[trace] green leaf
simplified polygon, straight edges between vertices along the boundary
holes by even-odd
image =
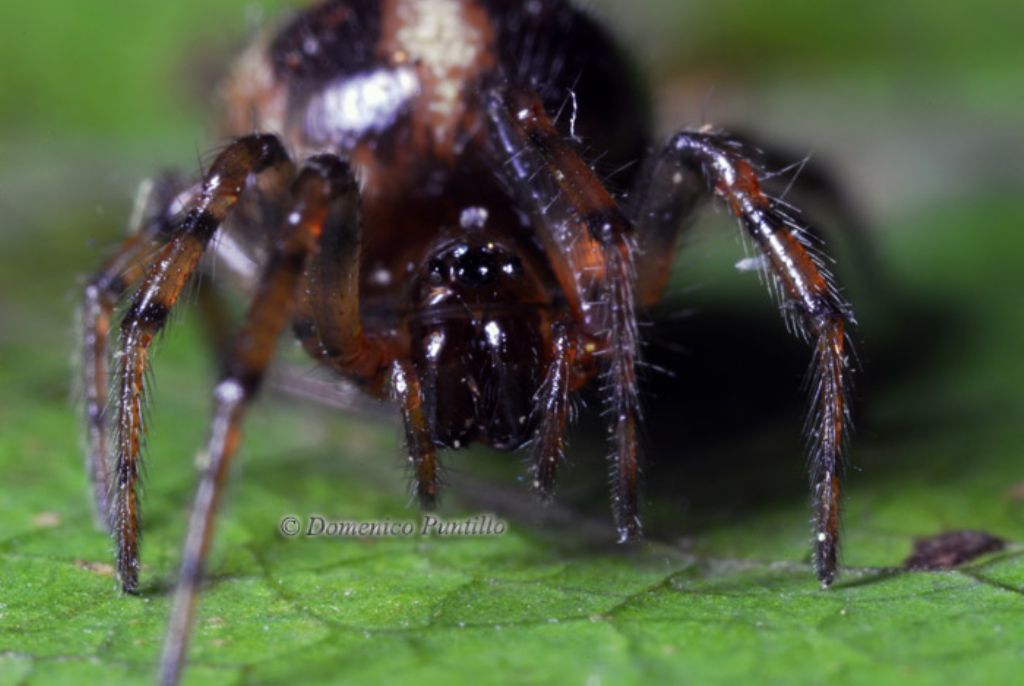
[[[1017,282],[1024,250],[1024,215],[1015,194],[1021,180],[972,148],[956,169],[921,148],[920,173],[886,184],[888,170],[906,170],[900,124],[890,122],[884,99],[851,106],[843,127],[865,116],[893,146],[858,169],[857,188],[880,203],[874,240],[884,268],[851,294],[860,311],[860,405],[847,485],[843,576],[831,590],[820,591],[809,566],[809,515],[799,434],[804,348],[788,337],[755,279],[731,268],[739,257],[729,223],[711,221],[681,256],[668,309],[697,308],[673,333],[691,352],[675,356],[677,380],[652,380],[661,395],[649,399],[647,543],[625,551],[611,542],[600,428],[590,420],[576,430],[558,504],[546,513],[531,500],[519,458],[475,450],[445,457],[452,474],[441,516],[454,520],[492,511],[509,523],[508,533],[497,537],[367,539],[282,536],[282,517],[420,522],[408,500],[397,429],[266,393],[246,423],[244,446],[220,520],[185,679],[188,684],[262,683],[571,684],[689,683],[882,684],[1015,683],[1024,666],[1024,465],[1022,461],[1024,294]],[[151,16],[121,3],[17,5],[24,37],[2,20],[0,94],[5,128],[0,137],[0,188],[4,225],[0,244],[0,684],[150,683],[165,628],[194,478],[193,459],[206,431],[213,366],[193,317],[178,317],[157,351],[145,494],[142,587],[139,597],[122,597],[113,578],[111,543],[93,524],[82,463],[78,407],[68,390],[76,286],[120,233],[132,183],[158,163],[193,165],[202,121],[153,75],[174,73],[174,56],[214,31],[192,29],[199,2],[159,3]],[[857,29],[833,44],[847,25],[823,20],[810,48],[795,39],[814,22],[813,7],[787,43],[778,33],[794,14],[759,23],[748,14],[696,2],[716,30],[676,50],[684,57],[770,76],[803,61],[815,44],[832,45],[826,65],[846,75],[814,92],[815,101],[843,104],[883,83],[892,59],[913,74],[926,60],[902,61],[890,29],[871,36],[877,50],[856,61]],[[980,112],[1010,112],[1001,84],[1003,42],[988,52],[962,34],[938,63],[955,64],[964,92],[979,96],[945,132],[989,121],[993,139],[1010,140],[1021,118],[988,120]],[[952,572],[900,571],[915,538],[959,529],[981,529],[1011,541],[1009,548]],[[717,53],[721,35],[748,36],[754,46],[791,51],[774,58]],[[793,121],[787,91],[770,126],[830,130],[812,115]],[[928,102],[922,89],[899,101],[894,117],[920,117]],[[225,2],[215,16],[241,30],[240,2]],[[944,14],[923,24],[927,37],[958,23]],[[62,68],[77,69],[65,83],[46,79]],[[973,55],[976,74],[955,57]],[[50,31],[33,27],[53,15]]]

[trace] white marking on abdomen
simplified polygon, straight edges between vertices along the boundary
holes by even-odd
[[[484,68],[483,52],[487,49],[490,37],[483,34],[488,26],[484,10],[468,0],[393,0],[384,12],[392,18],[391,35],[385,35],[383,42],[395,64],[407,63],[417,66],[421,81],[423,102],[423,113],[437,141],[446,140],[464,111],[463,92],[466,82]]]
[[[364,74],[344,77],[329,85],[324,91],[313,98],[306,111],[306,127],[315,140],[352,146],[364,133],[381,131],[393,124],[404,107],[419,90],[419,83],[414,71],[407,66],[394,69],[382,69]]]

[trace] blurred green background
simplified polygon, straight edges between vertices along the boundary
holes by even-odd
[[[756,279],[732,267],[742,254],[732,222],[711,211],[681,252],[663,327],[652,331],[650,355],[677,372],[650,381],[648,543],[628,552],[610,547],[602,448],[593,422],[578,427],[557,508],[538,516],[521,480],[521,460],[477,450],[453,456],[448,516],[495,510],[512,521],[512,533],[498,540],[288,541],[276,534],[281,515],[320,512],[336,518],[410,518],[396,430],[269,395],[256,407],[211,566],[188,680],[193,683],[640,683],[1011,683],[1024,670],[1024,561],[1024,428],[1024,293],[1019,275],[1024,256],[1023,6],[1002,1],[865,3],[643,0],[594,2],[638,58],[658,99],[658,130],[710,122],[734,125],[836,171],[867,230],[874,260],[861,260],[840,235],[840,265],[859,315],[858,429],[847,479],[845,579],[828,593],[818,591],[808,566],[805,480],[799,433],[805,349],[788,337]],[[214,146],[211,93],[224,64],[256,29],[294,3],[237,0],[158,2],[41,0],[0,5],[0,513],[0,684],[145,683],[159,648],[193,481],[192,456],[203,438],[213,369],[192,316],[179,317],[157,355],[148,470],[142,595],[124,599],[114,590],[108,541],[91,527],[69,365],[78,285],[123,232],[135,184],[157,168],[194,170]],[[1012,541],[1008,551],[955,572],[907,574],[896,571],[915,538],[957,529],[981,529]]]

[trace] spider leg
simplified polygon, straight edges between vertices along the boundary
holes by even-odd
[[[195,610],[198,589],[213,536],[216,511],[226,482],[230,464],[240,440],[241,425],[246,409],[261,385],[281,332],[287,325],[307,258],[320,238],[332,199],[353,191],[355,186],[348,166],[329,155],[309,160],[294,181],[292,207],[285,230],[273,248],[241,327],[231,342],[220,379],[214,391],[214,411],[207,443],[203,452],[200,479],[195,495],[182,555],[182,564],[169,627],[161,661],[161,683],[177,684],[185,654]]]
[[[351,415],[379,422],[390,422],[396,419],[392,406],[363,392],[359,387],[340,375],[321,368],[308,368],[300,363],[276,361],[267,372],[266,385],[271,391],[342,411]],[[218,363],[223,363],[231,351],[230,347],[233,331],[233,323],[227,310],[223,292],[211,281],[204,281],[198,290],[196,303],[199,311],[201,327]]]
[[[111,527],[116,542],[118,575],[125,592],[133,592],[137,586],[139,566],[138,547],[140,516],[137,490],[142,446],[145,384],[149,347],[166,322],[171,311],[196,268],[211,238],[237,200],[251,174],[274,171],[290,176],[294,171],[286,153],[275,137],[254,135],[240,139],[226,148],[217,158],[205,176],[200,188],[163,245],[156,252],[144,278],[121,322],[120,365],[116,386],[117,402],[115,461],[111,492]]]
[[[730,138],[741,142],[746,148],[758,151],[763,162],[761,166],[770,171],[770,175],[783,181],[782,187],[802,196],[819,199],[829,213],[846,222],[858,233],[866,230],[863,219],[852,197],[834,168],[816,156],[810,156],[787,146],[779,146],[765,141],[758,136],[729,128]],[[766,187],[772,184],[764,183]]]
[[[577,352],[575,344],[570,335],[568,326],[562,321],[553,326],[552,347],[552,360],[546,377],[535,399],[536,412],[539,416],[537,434],[533,443],[531,468],[535,486],[546,501],[553,495],[557,470],[564,456],[565,432],[570,412],[570,393],[572,389]]]
[[[312,356],[371,395],[380,398],[390,397],[399,405],[404,424],[409,461],[413,468],[414,493],[423,508],[430,509],[435,505],[439,489],[439,465],[427,422],[419,378],[413,366],[392,361],[399,357],[389,341],[365,335],[362,323],[359,292],[361,235],[357,193],[353,187],[353,193],[343,201],[334,217],[338,225],[325,232],[307,268],[293,321],[293,330],[306,351]]]
[[[735,215],[764,255],[765,265],[789,329],[814,344],[812,407],[809,417],[809,435],[816,518],[814,565],[823,586],[829,586],[836,577],[842,455],[850,420],[848,404],[851,370],[848,331],[855,322],[851,306],[843,299],[822,255],[805,227],[789,211],[786,205],[764,193],[758,169],[744,146],[721,134],[702,131],[677,133],[657,159],[642,186],[647,191],[637,200],[637,220],[642,251],[639,288],[643,303],[655,302],[668,279],[672,251],[684,220],[702,196],[713,194]]]
[[[585,337],[584,352],[599,359],[604,371],[604,393],[612,443],[611,476],[613,509],[620,542],[638,536],[641,529],[638,513],[639,459],[637,444],[637,428],[640,414],[636,372],[638,337],[635,313],[633,227],[610,194],[568,141],[560,136],[535,93],[487,94],[486,109],[491,126],[490,147],[512,192],[523,206],[530,208],[539,237],[576,322]]]
[[[385,340],[366,335],[360,311],[360,287],[361,226],[358,190],[354,182],[351,189],[336,200],[329,222],[304,273],[301,294],[292,321],[293,331],[308,354],[378,398],[385,396],[391,373],[389,361],[394,355]]]
[[[107,460],[107,394],[110,326],[116,306],[127,290],[141,278],[152,262],[157,248],[166,240],[172,216],[172,204],[181,187],[180,183],[170,175],[142,183],[137,196],[131,232],[114,253],[89,280],[84,289],[80,314],[82,323],[81,364],[87,442],[86,461],[97,521],[105,529],[109,528],[110,465]]]
[[[313,368],[294,362],[276,361],[267,372],[266,385],[272,391],[342,411],[349,414],[374,421],[389,422],[396,418],[391,405],[362,391],[358,386],[342,376],[317,366]],[[223,288],[209,277],[201,283],[197,291],[196,303],[203,333],[218,362],[222,363],[231,352],[230,345],[235,324],[228,310]],[[259,275],[258,270],[252,277],[253,287],[241,289],[243,297],[251,300]]]
[[[391,386],[393,398],[400,406],[406,435],[406,444],[414,474],[414,494],[423,509],[432,509],[436,504],[439,492],[440,478],[440,466],[429,429],[419,378],[411,364],[402,363],[396,360],[392,366]]]
[[[806,222],[805,229],[824,243],[841,247],[849,258],[850,276],[868,277],[877,289],[879,281],[887,278],[875,245],[871,239],[869,222],[848,188],[843,184],[841,176],[826,160],[782,146],[767,143],[755,135],[739,134],[730,128],[729,135],[751,149],[760,152],[761,166],[772,178],[761,177],[765,190],[800,207],[811,221]],[[827,216],[828,222],[820,225],[814,220],[820,212]],[[816,211],[811,215],[806,214],[808,204]]]

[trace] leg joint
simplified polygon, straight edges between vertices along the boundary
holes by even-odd
[[[259,375],[227,373],[223,376],[214,389],[213,396],[218,405],[235,406],[241,404],[251,397],[254,389],[259,384]]]
[[[159,329],[165,324],[170,312],[169,307],[156,299],[147,299],[134,302],[123,318],[121,326],[123,332],[128,333],[136,330],[143,329],[154,331]]]
[[[253,167],[253,172],[258,174],[268,168],[281,164],[290,160],[289,155],[276,135],[270,134],[261,134],[253,136],[250,140],[256,149],[256,161]]]
[[[307,170],[320,176],[330,184],[333,193],[338,194],[350,192],[356,190],[356,182],[353,171],[348,163],[335,155],[330,154],[316,155],[305,162],[305,166]]]

